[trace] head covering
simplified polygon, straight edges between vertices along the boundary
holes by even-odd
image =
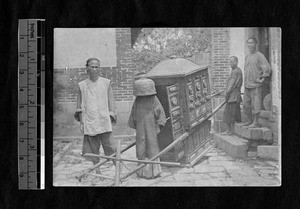
[[[137,80],[134,82],[133,91],[134,96],[146,96],[155,95],[156,93],[155,84],[153,80],[146,78],[142,78],[138,80]]]
[[[94,57],[90,58],[86,61],[86,66],[87,66],[90,64],[88,63],[94,60],[99,62],[100,64],[100,60]]]
[[[253,40],[257,45],[258,42],[256,38],[255,37],[251,37],[247,39],[247,43],[249,40]]]

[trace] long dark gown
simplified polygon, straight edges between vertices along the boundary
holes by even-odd
[[[165,112],[161,104],[156,96],[152,95],[153,96],[139,96],[135,99],[130,115],[128,123],[129,127],[136,129],[136,155],[139,160],[145,160],[150,159],[160,152],[157,136],[160,130],[160,128],[164,126],[166,122]],[[161,166],[158,164],[148,164],[144,168],[139,170],[137,173],[139,177],[148,178],[154,178],[160,175],[162,172]]]
[[[226,94],[228,95],[228,99],[224,110],[223,116],[223,120],[226,124],[227,123],[241,122],[241,116],[240,103],[242,102],[241,93],[241,87],[243,83],[243,79],[242,72],[240,68],[236,67],[237,68],[232,69],[229,76],[226,88]]]

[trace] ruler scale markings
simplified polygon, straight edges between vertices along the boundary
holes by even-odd
[[[45,130],[45,101],[45,26],[44,22],[40,22],[40,25],[39,36],[41,36],[41,40],[40,57],[40,84],[40,96],[41,94],[40,101],[40,105],[41,113],[40,111],[41,117],[40,141],[40,145],[39,147],[41,148],[39,153],[40,155],[40,183],[40,188],[44,189],[45,175],[45,159],[44,155],[45,151]]]
[[[27,22],[27,36],[28,34],[27,39],[27,51],[29,51],[28,38],[29,37],[28,33],[29,35],[28,30],[28,20]],[[27,64],[28,70],[29,72],[30,67],[29,69],[28,62],[28,56],[29,52],[27,55],[26,65]],[[28,164],[29,164],[28,159],[28,157],[25,159],[27,159],[26,166],[27,164],[27,169],[29,169]],[[26,147],[27,153],[27,157],[28,155],[29,157],[29,153],[27,148],[28,147],[28,140],[27,143],[27,147]],[[27,125],[27,135],[29,138],[28,132],[29,134],[29,130]],[[28,182],[29,180],[29,176],[27,172],[27,181]],[[29,79],[29,77],[27,72],[27,82]],[[28,183],[27,183],[27,189],[29,185]],[[29,110],[27,112],[29,115]],[[28,93],[27,96],[28,98]]]
[[[45,78],[41,73],[41,66],[44,65],[45,55],[41,55],[42,47],[43,49],[44,39],[42,29],[44,25],[44,20],[29,19],[19,19],[19,52],[18,67],[19,71],[18,76],[19,85],[18,98],[18,118],[19,122],[18,127],[18,154],[19,158],[18,162],[19,174],[19,189],[44,189],[44,162],[44,158],[41,159],[41,150],[44,150],[44,142],[41,143],[43,125],[40,123],[44,113],[41,109],[41,101],[44,95],[40,95],[45,92],[41,88],[43,81]]]
[[[41,23],[39,20],[37,26],[38,27],[37,34],[37,55],[38,53],[37,60],[37,105],[40,105],[41,103],[40,99],[41,97],[41,88],[40,90],[41,84],[41,74],[40,76],[41,68],[41,36],[40,38],[41,31],[40,29]],[[37,171],[36,175],[37,179],[37,186],[40,187],[40,145],[41,132],[40,128],[37,128],[37,141],[36,145],[37,151]],[[36,127],[41,127],[41,112],[39,107],[37,110],[37,122],[38,126]]]

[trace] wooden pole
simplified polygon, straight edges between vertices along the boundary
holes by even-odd
[[[155,160],[165,154],[170,150],[177,144],[185,139],[188,135],[188,133],[185,133],[182,135],[170,144],[164,149],[156,155],[149,160],[151,161]],[[120,179],[121,180],[122,180],[128,177],[133,174],[137,171],[146,166],[148,164],[143,164],[139,166],[131,171],[127,174],[122,176]],[[113,184],[109,184],[109,186],[112,186],[116,183],[111,183]]]
[[[150,161],[152,161],[158,158],[166,153],[170,150],[178,143],[184,140],[188,135],[188,133],[184,133],[183,135],[174,141],[159,153],[157,155],[150,159]],[[122,176],[120,180],[122,180],[128,177],[133,174],[137,171],[146,166],[146,164],[143,164],[134,169],[127,174]],[[207,119],[214,115],[227,101],[226,99],[225,101],[221,103],[218,107],[213,110],[212,113]],[[112,186],[115,184],[113,183],[108,186]]]
[[[80,182],[82,178],[82,177],[86,175],[86,174],[91,172],[96,168],[106,163],[109,160],[105,160],[102,162],[100,162],[90,168],[89,168],[80,175],[76,177]],[[135,142],[133,142],[128,145],[128,146],[121,150],[121,154],[122,153],[126,151],[135,145]],[[116,153],[115,153],[111,155],[109,156],[111,157],[115,157],[116,155]]]
[[[169,166],[173,166],[186,167],[186,165],[180,163],[172,162],[161,162],[157,161],[143,160],[128,159],[113,157],[106,156],[93,154],[89,153],[86,153],[85,156],[96,157],[102,158],[115,160],[118,161],[122,161],[135,162],[139,163],[154,164],[159,164]]]
[[[116,160],[117,158],[115,169],[115,185],[118,186],[119,186],[120,178],[120,163],[119,158],[120,160],[121,146],[121,142],[119,138],[117,141],[117,145]]]
[[[166,153],[170,150],[178,143],[184,140],[188,135],[188,133],[184,133],[183,135],[174,141],[164,149],[155,156],[149,160],[152,161],[158,158]],[[146,164],[143,164],[139,166],[131,171],[127,174],[122,176],[120,180],[122,180],[128,177],[133,174],[137,171],[146,166]],[[227,101],[226,99],[225,101],[221,103],[218,107],[213,110],[212,113],[207,119],[214,115]],[[109,186],[113,186],[115,184],[113,183],[111,184],[107,185]]]
[[[213,110],[211,116],[210,117],[216,113],[227,101],[226,99],[225,101],[224,101],[217,107]]]
[[[211,98],[219,95],[223,93],[221,92],[215,92],[217,93],[212,93],[211,96]]]

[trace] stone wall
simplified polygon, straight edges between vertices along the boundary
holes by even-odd
[[[271,128],[273,135],[274,145],[279,145],[281,144],[280,139],[281,141],[281,29],[279,28],[271,28],[269,29],[270,39],[270,62],[272,69],[272,77],[271,84],[272,90],[271,88],[272,96],[271,94],[272,100],[272,110],[271,108],[272,113]]]

